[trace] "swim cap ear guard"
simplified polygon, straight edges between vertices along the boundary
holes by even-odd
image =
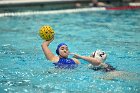
[[[56,53],[58,56],[59,54],[59,49],[62,45],[66,45],[67,46],[65,43],[61,43],[57,46]]]

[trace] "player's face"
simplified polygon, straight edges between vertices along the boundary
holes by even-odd
[[[59,54],[62,58],[63,57],[67,58],[69,54],[69,51],[67,46],[66,45],[62,45],[59,49]]]

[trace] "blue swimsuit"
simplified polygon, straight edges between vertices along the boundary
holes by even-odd
[[[69,58],[60,58],[58,62],[53,64],[56,66],[54,67],[59,68],[72,69],[76,68],[78,65],[74,62],[75,61]]]

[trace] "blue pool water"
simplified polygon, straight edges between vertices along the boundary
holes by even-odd
[[[43,15],[17,16],[5,17],[0,17],[0,93],[129,93],[140,93],[140,36],[140,10],[136,10],[128,11],[99,11],[89,12],[73,13],[65,14]],[[82,55],[88,55],[97,49],[101,49],[105,51],[109,55],[106,61],[121,71],[127,72],[127,74],[122,77],[115,77],[111,80],[102,79],[101,77],[107,74],[99,71],[95,71],[88,69],[86,61],[81,60],[79,67],[73,70],[63,70],[55,69],[53,65],[50,61],[47,61],[42,51],[41,46],[43,41],[38,35],[38,31],[40,27],[47,24],[50,25],[54,28],[55,32],[55,40],[51,43],[50,48],[54,54],[56,47],[60,42],[65,42],[69,45],[69,50],[72,52],[78,53]]]

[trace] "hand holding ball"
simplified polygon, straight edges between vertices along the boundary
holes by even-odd
[[[47,41],[51,40],[54,36],[54,30],[49,26],[44,26],[40,28],[39,33],[40,37],[45,40]]]

